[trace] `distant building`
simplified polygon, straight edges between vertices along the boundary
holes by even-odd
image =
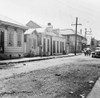
[[[35,29],[28,29],[24,34],[24,52],[26,57],[26,55],[30,56],[34,56],[39,55],[39,41],[38,43],[39,39],[39,36]]]
[[[97,41],[97,46],[99,46],[100,48],[100,40]]]
[[[28,26],[30,28],[41,28],[41,26],[31,20],[25,25]]]
[[[32,44],[35,43],[36,42],[37,43],[36,46],[36,48],[32,51],[38,55],[45,55],[43,56],[50,55],[54,55],[63,54],[65,50],[65,38],[59,34],[57,30],[53,29],[53,25],[52,27],[51,23],[48,23],[47,27],[43,28],[33,28],[33,29],[31,28],[25,32],[26,40],[25,45],[26,43],[25,48],[26,46],[25,51],[26,52],[24,53],[29,54],[29,51],[31,51],[35,44]],[[36,39],[36,41],[34,42],[34,40],[32,39]],[[31,41],[28,40],[30,39]]]
[[[60,29],[60,34],[66,38],[66,52],[69,53],[74,53],[75,51],[75,31],[71,29],[62,29],[61,31]],[[85,48],[87,43],[87,39],[83,36],[79,34],[77,34],[77,47],[76,51],[79,52],[80,52],[84,49],[82,48]]]
[[[92,37],[91,38],[90,46],[91,50],[93,50],[94,51],[96,47],[100,46],[99,45],[99,41]]]
[[[90,46],[91,45],[91,41],[92,37],[91,35],[86,35],[87,42],[87,46]]]
[[[0,59],[11,58],[18,57],[22,57],[24,53],[24,33],[27,29],[27,27],[13,20],[3,16],[0,16]]]

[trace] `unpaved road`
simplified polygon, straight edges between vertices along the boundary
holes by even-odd
[[[82,56],[84,55],[81,55],[77,56],[69,57],[53,59],[42,61],[31,62],[18,64],[14,64],[15,66],[10,67],[12,68],[4,69],[0,70],[0,98],[81,98],[80,95],[83,94],[86,96],[90,91],[92,88],[94,84],[90,85],[89,82],[91,80],[95,82],[98,78],[100,75],[100,59],[88,57]]]

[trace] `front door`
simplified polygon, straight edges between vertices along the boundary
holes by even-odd
[[[4,53],[4,32],[2,31],[0,31],[0,53]]]

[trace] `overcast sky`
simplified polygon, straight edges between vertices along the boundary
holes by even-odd
[[[92,36],[93,36],[98,39],[100,39],[100,5],[100,0],[0,0],[0,14],[6,16],[15,20],[19,22],[24,24],[24,25],[30,20],[32,20],[42,26],[46,26],[48,22],[51,22],[54,27],[55,28],[68,29],[70,28],[75,29],[75,26],[72,26],[70,25],[75,23],[76,16],[77,18],[78,16],[78,23],[81,23],[82,25],[83,26],[78,26],[78,32],[81,28],[83,31],[82,33],[84,34],[84,29],[87,28],[89,32],[90,28],[92,29]]]

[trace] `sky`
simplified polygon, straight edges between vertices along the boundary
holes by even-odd
[[[75,24],[76,20],[76,17],[78,17],[78,23],[83,25],[79,25],[78,28],[78,30],[79,32],[81,28],[83,36],[85,33],[85,29],[86,27],[88,31],[92,30],[92,31],[91,35],[90,35],[89,31],[87,36],[91,36],[95,37],[98,40],[100,40],[100,30],[99,32],[100,24],[100,0],[0,0],[0,14],[8,17],[21,23],[25,25],[27,22],[31,20],[44,27],[50,22],[53,26],[54,28],[65,29],[75,29],[75,26],[70,25],[73,24]]]

